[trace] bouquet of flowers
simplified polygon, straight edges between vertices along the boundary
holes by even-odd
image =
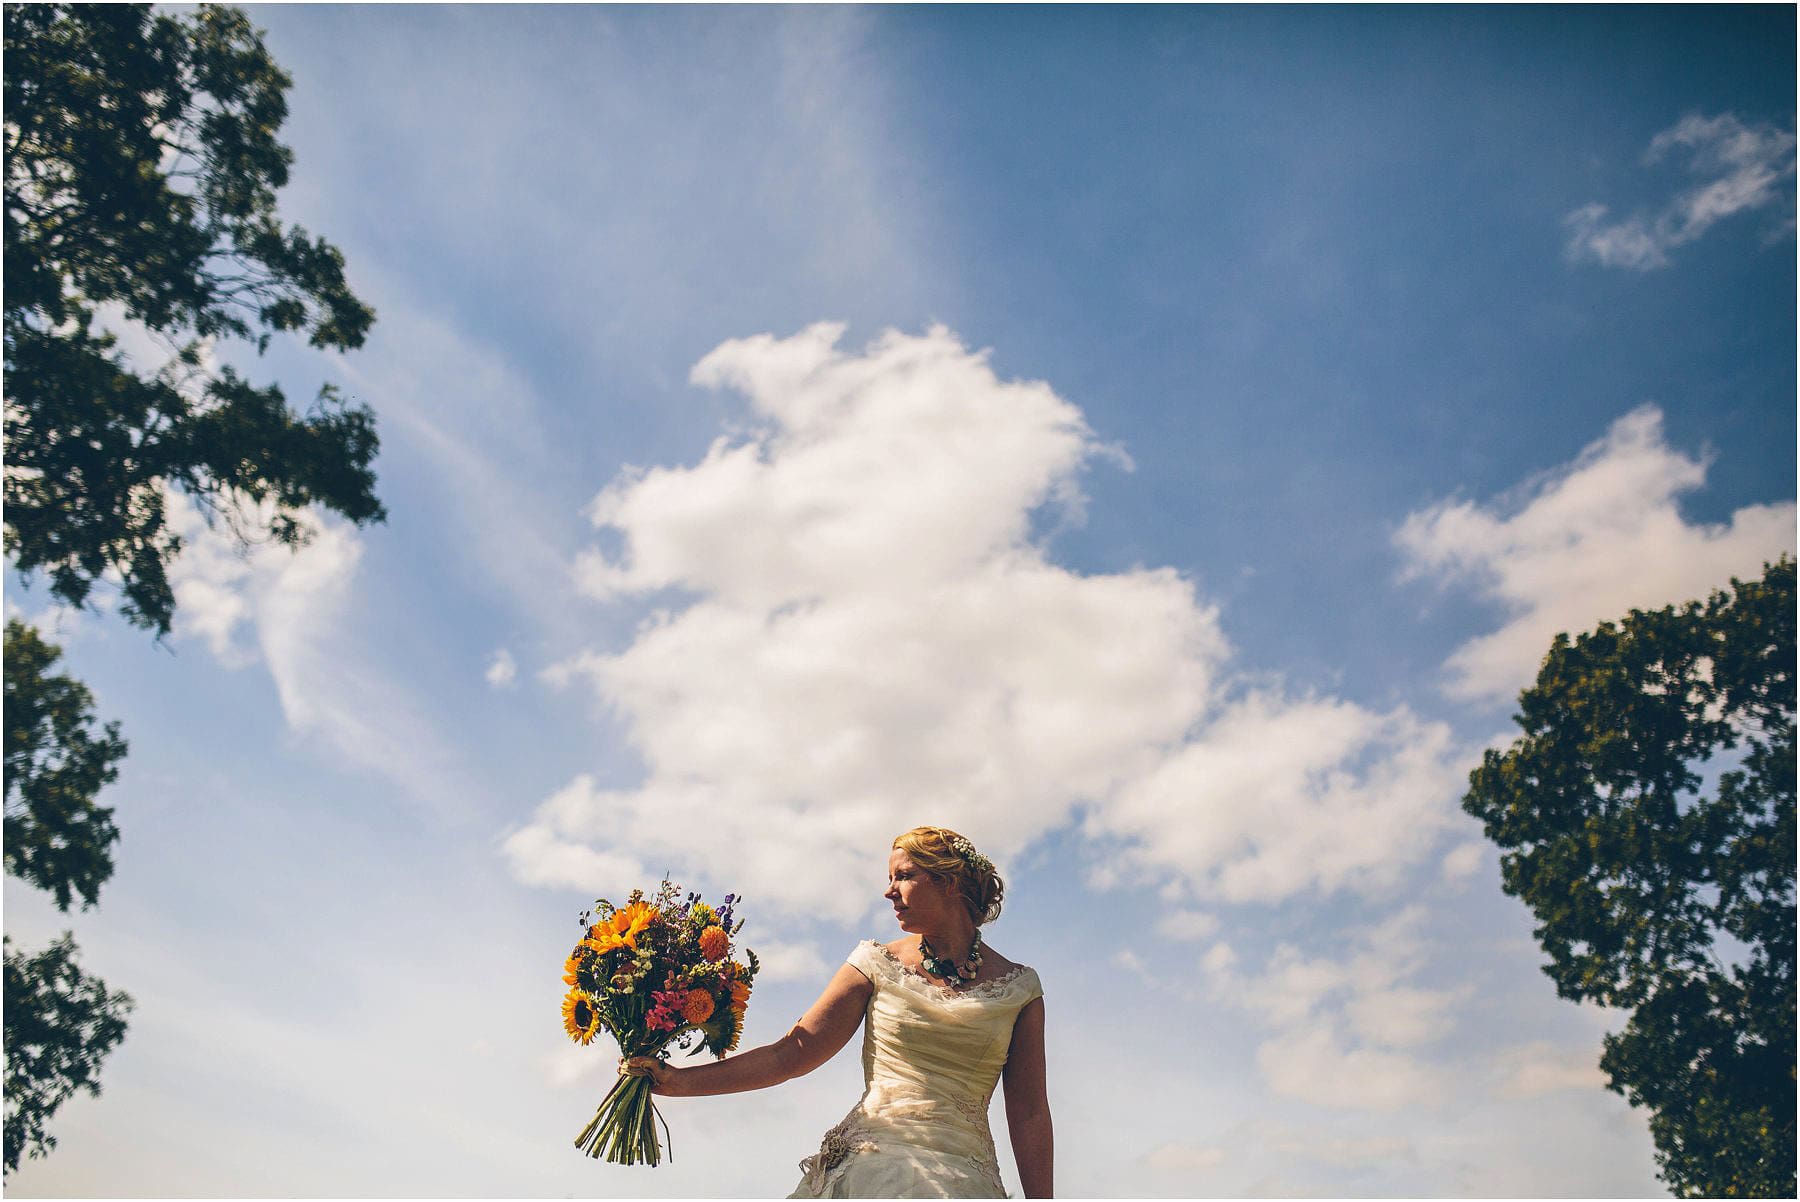
[[[587,1045],[602,1028],[615,1037],[623,1057],[652,1056],[667,1059],[669,1046],[723,1057],[737,1046],[749,995],[759,964],[754,952],[745,951],[748,966],[731,957],[732,939],[744,923],[731,921],[735,894],[715,909],[690,892],[678,903],[679,890],[665,878],[653,900],[646,901],[642,890],[633,890],[622,909],[602,898],[579,918],[585,933],[564,965],[564,980],[570,987],[562,1006],[565,1031],[578,1043]],[[574,1143],[593,1157],[620,1164],[659,1164],[662,1157],[654,1123],[662,1120],[653,1103],[650,1077],[621,1075]]]

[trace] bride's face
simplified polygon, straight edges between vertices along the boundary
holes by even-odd
[[[902,929],[913,933],[939,931],[947,927],[953,906],[960,907],[960,900],[955,894],[953,882],[937,880],[915,865],[904,850],[896,848],[891,852],[889,866],[889,886],[884,895],[895,908],[896,918]]]

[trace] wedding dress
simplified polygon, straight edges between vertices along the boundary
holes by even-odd
[[[801,1161],[802,1181],[789,1198],[900,1197],[1009,1198],[1003,1185],[986,1113],[1008,1053],[1014,1021],[1022,1007],[1043,993],[1035,970],[1020,965],[989,981],[952,990],[903,965],[882,943],[866,939],[846,958],[875,984],[865,1015],[863,1050],[864,1096],[841,1122],[825,1134],[818,1153]]]

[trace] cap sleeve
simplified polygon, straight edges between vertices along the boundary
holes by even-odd
[[[1020,974],[1023,996],[1021,1005],[1028,1004],[1032,1001],[1043,996],[1043,990],[1041,982],[1034,968],[1027,967],[1024,972]]]
[[[858,943],[846,959],[846,962],[860,971],[878,986],[882,976],[881,966],[879,962],[880,952],[873,940],[865,940]]]

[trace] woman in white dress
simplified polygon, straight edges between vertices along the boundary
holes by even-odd
[[[1042,987],[1033,969],[1014,963],[982,943],[979,928],[1000,912],[1003,885],[991,863],[960,835],[941,827],[918,827],[893,840],[886,896],[905,936],[888,944],[869,939],[857,945],[809,1011],[780,1040],[714,1063],[676,1067],[648,1057],[625,1060],[620,1071],[654,1077],[653,1093],[664,1096],[700,1096],[763,1088],[809,1073],[837,1053],[863,1024],[864,1095],[846,1117],[827,1133],[818,1152],[801,1161],[802,1179],[790,1197],[1006,1197],[986,1113],[995,1086],[1003,1080],[1009,1132],[1025,1197],[1052,1197],[1053,1134],[1046,1090]]]

